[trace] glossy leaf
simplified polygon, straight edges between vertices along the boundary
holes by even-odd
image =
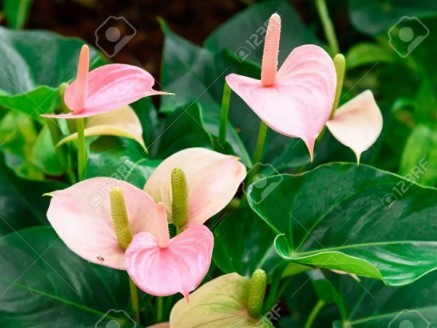
[[[300,264],[342,271],[383,280],[388,285],[402,285],[411,283],[437,268],[435,253],[437,229],[436,220],[437,191],[423,188],[398,176],[363,165],[359,166],[351,164],[328,164],[300,176],[282,175],[255,182],[249,189],[249,198],[251,206],[273,229],[278,235],[275,241],[275,247],[280,256],[290,261]]]
[[[41,327],[54,326],[58,327],[91,326],[103,327],[112,320],[119,321],[121,326],[130,322],[126,301],[128,297],[128,283],[125,272],[95,266],[81,259],[64,246],[51,228],[47,226],[22,230],[18,233],[6,235],[0,239],[2,269],[0,275],[0,320],[5,327],[13,327],[24,326]],[[23,302],[25,302],[25,311],[23,311]]]
[[[221,219],[217,227],[213,229],[214,235],[214,251],[213,258],[214,262],[223,272],[228,273],[236,272],[244,276],[249,277],[257,268],[261,268],[269,274],[281,260],[276,253],[273,246],[274,234],[262,220],[249,208],[241,208],[234,211],[225,213]]]
[[[128,182],[139,188],[143,188],[148,178],[159,164],[160,160],[151,160],[147,158],[145,152],[137,143],[132,140],[126,139],[120,139],[113,137],[102,137],[92,143],[90,149],[88,160],[87,173],[87,178],[105,176],[110,177]]]
[[[435,186],[437,182],[437,135],[436,131],[423,125],[416,126],[408,139],[403,152],[400,165],[400,174],[405,177],[418,183],[431,186]]]
[[[437,289],[437,274],[434,272],[424,277],[410,285],[396,288],[383,286],[380,282],[368,279],[358,283],[349,277],[344,276],[333,279],[343,299],[345,300],[347,315],[343,322],[339,320],[334,323],[333,328],[362,328],[385,327],[393,328],[414,327],[421,327],[427,328],[436,327],[437,321],[437,302],[435,296]]]
[[[9,60],[0,62],[0,105],[5,107],[23,112],[37,120],[41,120],[39,114],[52,113],[58,103],[59,99],[56,88],[62,83],[73,79],[75,74],[77,62],[77,55],[83,42],[77,39],[65,39],[51,32],[37,31],[11,31],[0,27],[0,56]],[[91,57],[93,66],[98,65],[99,57],[95,50],[91,48]]]
[[[206,129],[203,119],[202,109],[199,104],[195,103],[187,106],[188,107],[181,107],[169,116],[165,123],[163,130],[160,135],[155,141],[158,143],[156,156],[160,158],[165,158],[175,153],[180,150],[187,148],[197,147],[212,148],[212,137]]]

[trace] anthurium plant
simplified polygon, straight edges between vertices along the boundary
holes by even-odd
[[[159,21],[165,38],[160,80],[139,66],[109,62],[94,46],[76,38],[64,38],[47,31],[18,31],[0,27],[0,210],[0,327],[294,327],[298,328],[437,327],[437,159],[437,72],[431,60],[436,46],[437,8],[432,1],[405,2],[348,1],[348,15],[354,27],[349,37],[338,36],[324,0],[311,3],[317,16],[311,29],[301,22],[295,9],[286,0],[273,0],[254,3],[216,29],[200,47],[175,34],[163,19]],[[5,1],[10,28],[19,29],[24,25],[31,3]]]

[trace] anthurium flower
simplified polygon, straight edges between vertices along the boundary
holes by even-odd
[[[105,113],[117,109],[134,102],[144,97],[161,94],[168,94],[168,93],[152,90],[155,80],[147,71],[135,66],[123,64],[110,64],[99,67],[89,72],[89,49],[87,45],[83,45],[80,53],[76,80],[71,83],[67,88],[64,95],[64,101],[67,106],[73,112],[64,114],[46,114],[41,116],[52,118],[60,118],[71,119],[87,117]]]
[[[246,170],[243,164],[234,156],[226,155],[210,150],[202,148],[190,148],[178,152],[164,160],[152,174],[146,183],[144,190],[157,202],[163,202],[167,210],[167,215],[169,222],[173,222],[175,208],[172,205],[172,198],[176,197],[172,193],[172,181],[175,182],[174,170],[179,169],[184,173],[188,192],[187,219],[185,224],[181,228],[187,227],[196,224],[202,224],[207,220],[220,211],[228,204],[235,194],[239,186],[246,176]]]
[[[281,21],[279,15],[273,14],[269,21],[265,42],[261,70],[261,79],[259,80],[235,74],[231,74],[226,77],[226,81],[232,90],[240,96],[265,124],[275,131],[287,136],[301,138],[305,143],[312,159],[315,140],[322,130],[329,118],[335,97],[336,81],[336,74],[333,62],[329,55],[321,48],[315,45],[305,45],[295,48],[286,59],[278,71],[277,69]]]
[[[253,303],[252,298],[253,291],[258,292],[253,287],[252,280],[234,273],[230,273],[219,277],[205,284],[190,295],[190,302],[188,303],[183,300],[176,303],[173,308],[170,315],[169,328],[176,328],[207,327],[211,328],[234,327],[254,328],[257,327],[273,327],[272,323],[265,317],[260,314],[254,315],[250,313],[250,304]],[[258,309],[262,304],[262,300],[259,300]]]
[[[126,270],[139,288],[152,295],[165,296],[181,292],[185,297],[198,286],[207,273],[211,260],[213,245],[213,235],[204,225],[194,224],[170,240],[165,208],[162,203],[157,203],[145,192],[128,183],[110,178],[94,178],[85,180],[66,189],[53,192],[47,215],[49,221],[64,243],[76,254],[91,262],[118,269]]]
[[[85,124],[84,135],[87,137],[105,135],[124,137],[132,139],[139,143],[145,150],[146,148],[142,136],[143,132],[140,120],[134,111],[130,106],[126,105],[126,106],[113,111],[98,115],[93,116],[85,119]],[[57,145],[57,147],[67,142],[78,140],[78,133],[73,133],[60,141]]]
[[[332,119],[327,122],[327,127],[335,138],[344,145],[352,149],[356,156],[359,163],[361,154],[372,146],[382,131],[383,121],[381,112],[375,101],[373,94],[370,90],[366,90],[341,106],[335,112]]]

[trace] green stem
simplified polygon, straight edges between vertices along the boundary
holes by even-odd
[[[339,47],[334,28],[333,24],[329,16],[329,15],[325,0],[316,0],[316,6],[323,26],[324,32],[329,44],[331,52],[334,55],[338,53],[339,53]]]
[[[219,143],[221,144],[226,142],[226,133],[228,120],[229,110],[230,104],[231,90],[227,83],[225,82],[224,86],[222,99],[219,129]]]
[[[87,153],[85,140],[84,127],[84,118],[80,118],[76,120],[76,124],[78,136],[77,142],[78,154],[78,180],[81,181],[85,179],[85,174],[87,157]]]
[[[261,121],[258,134],[257,141],[257,142],[254,155],[253,160],[254,165],[250,171],[250,172],[247,177],[247,187],[248,187],[256,175],[258,174],[261,167],[256,164],[261,163],[261,162],[263,158],[264,147],[265,145],[265,141],[268,129],[267,125],[263,122]]]
[[[158,323],[162,322],[163,318],[163,297],[157,297],[157,304],[156,302],[157,308],[157,321]]]
[[[129,278],[130,294],[131,299],[131,303],[132,311],[134,319],[137,323],[140,323],[140,315],[139,308],[138,293],[137,288],[134,282]]]
[[[322,300],[319,300],[314,307],[309,315],[309,316],[305,324],[304,328],[311,328],[314,321],[318,314],[325,304],[326,303]]]

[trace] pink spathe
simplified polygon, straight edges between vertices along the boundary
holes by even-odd
[[[42,117],[71,119],[88,117],[105,113],[115,110],[134,102],[144,97],[161,94],[168,95],[169,93],[153,90],[154,78],[147,71],[135,66],[124,64],[110,64],[99,67],[89,72],[89,51],[88,46],[84,45],[81,50],[79,58],[77,77],[67,88],[64,95],[64,101],[67,106],[73,112],[62,114],[44,114]]]
[[[247,172],[245,166],[234,156],[226,155],[210,150],[202,148],[189,148],[176,153],[164,160],[156,169],[148,179],[144,189],[156,202],[163,202],[167,209],[168,222],[172,222],[171,187],[171,174],[173,169],[178,168],[183,170],[186,177],[188,189],[188,206],[189,212],[187,226],[194,224],[202,224],[220,211],[231,201],[245,177]]]
[[[281,21],[277,14],[273,14],[270,18],[266,36],[261,71],[261,80],[235,74],[231,74],[226,77],[226,81],[232,90],[241,97],[265,124],[278,133],[291,137],[301,138],[307,146],[312,161],[315,141],[328,120],[334,103],[337,78],[334,64],[330,56],[321,48],[315,45],[305,45],[295,48],[276,73],[279,45]]]
[[[136,235],[126,251],[126,256],[127,270],[130,276],[137,286],[147,293],[157,296],[168,296],[178,293],[182,293],[187,300],[189,293],[196,288],[207,274],[211,261],[213,246],[213,236],[209,229],[203,225],[192,225],[180,234],[170,240],[167,247],[163,248],[159,246],[158,242],[152,234],[145,232]]]
[[[383,123],[383,118],[380,110],[375,101],[373,94],[370,90],[366,90],[341,106],[335,111],[334,116],[331,120],[327,122],[327,127],[336,139],[344,145],[352,149],[356,155],[359,164],[361,154],[373,145],[382,131]]]

